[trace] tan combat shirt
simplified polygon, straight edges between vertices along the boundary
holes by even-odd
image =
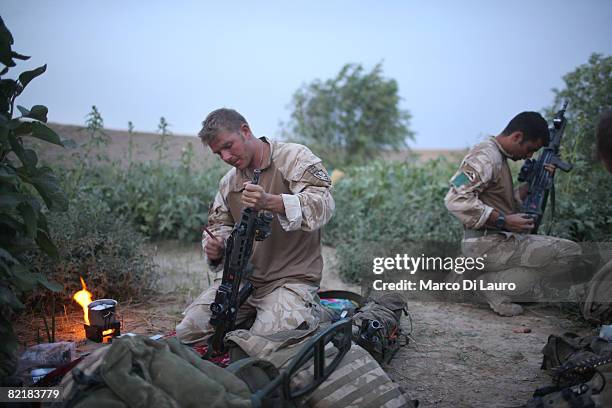
[[[507,160],[510,156],[501,146],[493,136],[487,140],[473,147],[464,158],[459,169],[450,181],[451,185],[445,199],[445,204],[448,210],[459,219],[467,229],[479,229],[483,228],[493,209],[509,214],[518,212],[521,205],[517,190],[513,188],[512,176]]]
[[[298,144],[275,142],[260,138],[270,145],[270,156],[262,168],[259,183],[268,194],[281,194],[286,215],[274,214],[270,236],[263,241],[255,241],[251,261],[255,269],[250,279],[255,288],[254,296],[261,297],[288,282],[309,283],[319,286],[323,265],[321,250],[321,227],[329,221],[336,206],[330,192],[331,181],[319,158],[306,147]],[[212,233],[225,239],[229,236],[236,221],[240,219],[242,208],[240,201],[244,181],[251,181],[252,175],[233,168],[220,181],[219,190],[209,211],[208,226]],[[217,278],[221,277],[222,261],[217,270]],[[207,234],[203,234],[203,247],[209,238]]]

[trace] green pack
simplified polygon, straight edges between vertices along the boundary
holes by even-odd
[[[251,406],[251,393],[247,385],[230,372],[205,360],[174,338],[157,341],[151,340],[143,336],[126,336],[114,340],[112,345],[98,350],[87,357],[65,376],[61,384],[63,388],[64,405],[68,407],[189,407],[201,407],[204,399],[207,407],[223,408],[227,407],[244,408]]]
[[[401,317],[403,313],[408,316],[407,304],[403,297],[399,294],[395,293],[387,293],[380,295],[371,297],[360,307],[352,318],[353,324],[353,338],[355,342],[365,349],[381,364],[388,364],[401,345],[407,344],[407,337],[403,332],[401,325]]]

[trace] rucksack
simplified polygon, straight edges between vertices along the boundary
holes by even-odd
[[[410,400],[399,386],[393,382],[371,355],[357,344],[352,344],[348,351],[325,381],[306,395],[295,401],[296,405],[315,408],[356,407],[401,407],[414,408],[417,403]],[[304,344],[309,341],[314,332],[324,330],[329,323],[322,323],[319,328],[307,327],[266,335],[257,335],[245,330],[236,330],[226,335],[226,343],[230,344],[230,353],[233,361],[237,358],[251,358],[270,361],[280,372],[301,359],[298,355]],[[317,359],[329,362],[336,359],[338,350],[329,342],[325,348],[318,347],[319,356],[308,363],[301,366],[299,370],[291,375],[291,387],[302,389],[315,380],[318,370],[313,367]]]
[[[595,336],[579,336],[573,333],[566,333],[560,336],[553,335],[549,336],[547,343],[542,350],[543,356],[542,369],[548,370],[553,380],[554,385],[538,389],[525,407],[530,408],[600,408],[612,406],[612,386],[608,385],[612,380],[612,343],[602,338]]]
[[[612,260],[610,260],[596,273],[587,285],[586,297],[582,305],[582,313],[585,319],[590,322],[596,324],[608,324],[612,323]]]
[[[228,407],[245,408],[251,406],[251,393],[247,385],[232,373],[205,360],[174,338],[155,341],[143,336],[124,336],[114,340],[111,345],[97,350],[88,356],[67,374],[60,385],[63,389],[63,406],[70,407],[201,407],[203,398],[206,398],[206,407]]]
[[[402,314],[409,316],[407,309],[407,304],[401,295],[394,293],[386,293],[376,296],[370,297],[362,307],[360,307],[352,318],[353,324],[353,337],[354,341],[366,350],[381,364],[388,364],[398,350],[400,346],[408,343],[408,337],[403,333],[401,325],[401,318]]]

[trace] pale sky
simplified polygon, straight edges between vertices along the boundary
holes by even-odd
[[[279,122],[289,120],[291,95],[304,83],[334,77],[345,63],[361,63],[368,71],[382,60],[384,76],[398,80],[402,107],[412,113],[411,127],[416,133],[416,142],[410,143],[412,148],[463,148],[500,131],[514,114],[527,109],[539,111],[553,102],[552,88],[562,86],[562,76],[585,62],[593,52],[612,55],[612,0],[428,1],[235,1],[229,2],[132,0],[68,1],[1,0],[0,13],[15,38],[14,51],[33,56],[30,61],[19,63],[8,76],[48,63],[47,73],[32,82],[17,102],[22,105],[47,104],[50,121],[69,124],[82,124],[92,105],[99,107],[107,128],[125,129],[131,119],[137,131],[155,131],[161,115],[166,118],[175,134],[196,135],[207,112],[222,106],[235,108],[246,117],[256,135],[279,136]]]

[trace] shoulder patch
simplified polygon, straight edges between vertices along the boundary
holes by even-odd
[[[331,179],[329,175],[325,169],[320,166],[316,164],[308,167],[307,170],[310,173],[315,177],[327,183],[331,183]]]
[[[462,172],[458,174],[451,180],[451,183],[457,188],[458,188],[471,182],[475,179],[473,174],[466,174],[466,172]]]

